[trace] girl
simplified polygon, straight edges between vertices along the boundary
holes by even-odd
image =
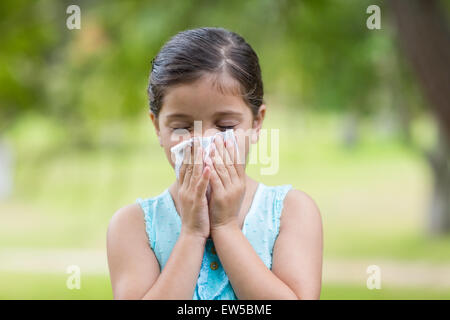
[[[158,196],[137,201],[118,210],[111,219],[107,234],[108,261],[114,299],[316,299],[320,298],[322,259],[322,226],[320,213],[314,201],[304,192],[294,189],[291,185],[267,186],[252,179],[244,173],[250,143],[257,143],[266,109],[263,100],[263,87],[258,57],[241,36],[221,28],[199,28],[178,33],[167,42],[152,62],[148,91],[150,103],[150,116],[160,143],[170,163],[175,166],[169,149],[183,140],[193,138],[194,121],[201,122],[201,133],[206,136],[232,128],[238,138],[238,149],[235,153],[234,143],[224,143],[220,133],[214,141],[214,151],[203,161],[204,152],[196,138],[192,147],[187,146],[178,179]],[[254,132],[243,139],[237,132],[249,132]],[[236,154],[244,155],[245,161],[238,161]],[[208,186],[212,189],[207,200],[206,193]]]

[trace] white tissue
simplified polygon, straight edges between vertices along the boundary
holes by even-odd
[[[204,163],[206,158],[210,155],[211,150],[211,146],[213,142],[215,137],[220,134],[223,137],[224,141],[228,141],[232,140],[234,142],[237,158],[239,160],[239,152],[237,143],[236,138],[234,134],[234,129],[228,129],[224,132],[218,132],[211,136],[206,137],[202,137],[201,140],[202,147],[204,151],[204,156],[203,161]],[[190,139],[182,142],[176,145],[171,148],[172,158],[175,158],[174,163],[175,161],[175,171],[177,179],[179,178],[179,171],[181,167],[183,161],[185,148],[188,145],[193,146],[194,137]]]

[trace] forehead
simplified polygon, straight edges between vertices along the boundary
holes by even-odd
[[[243,113],[251,113],[250,109],[246,104],[242,96],[240,85],[237,81],[228,76],[207,74],[195,81],[190,83],[176,85],[168,89],[163,100],[164,100],[160,115],[169,114],[176,112],[187,114],[195,118],[201,118],[225,110]]]

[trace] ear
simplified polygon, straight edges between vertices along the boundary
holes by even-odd
[[[257,115],[253,121],[252,128],[253,129],[251,141],[252,144],[256,144],[258,142],[259,138],[260,131],[265,116],[266,108],[265,104],[262,104],[259,109]]]
[[[160,146],[162,146],[160,131],[159,124],[159,120],[154,114],[152,111],[149,111],[149,116],[155,128],[155,131],[157,135],[159,142]]]

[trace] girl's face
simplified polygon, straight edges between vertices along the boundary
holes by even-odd
[[[170,163],[174,168],[174,163],[171,155],[170,148],[183,141],[194,137],[194,121],[196,121],[196,130],[195,134],[200,133],[206,137],[227,129],[234,129],[240,153],[247,160],[250,144],[258,141],[259,133],[265,113],[266,105],[261,105],[257,117],[253,118],[252,112],[241,97],[229,90],[219,90],[215,84],[216,78],[207,75],[192,83],[178,85],[169,88],[164,96],[163,105],[157,119],[151,111],[150,117],[155,127],[160,144],[164,149]],[[230,89],[237,86],[233,79],[223,75],[219,80],[222,87]]]

